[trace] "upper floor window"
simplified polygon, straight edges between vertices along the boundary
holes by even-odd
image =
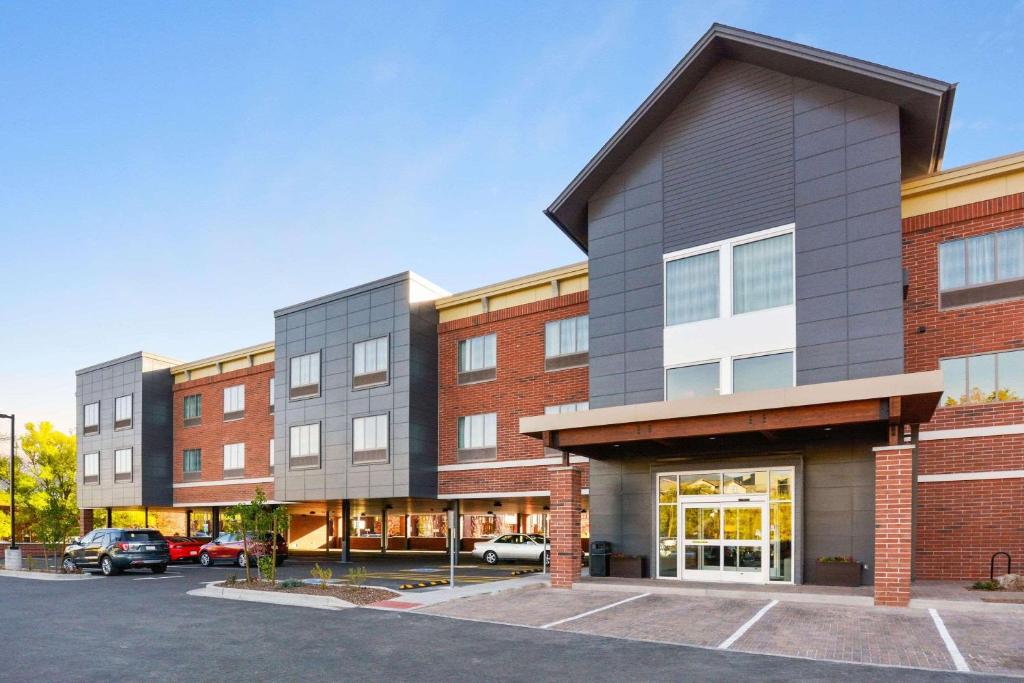
[[[202,453],[200,449],[185,449],[183,452],[183,480],[190,481],[198,480],[201,476]]]
[[[291,426],[289,437],[289,465],[291,469],[320,468],[320,422],[310,424]]]
[[[85,435],[96,434],[100,433],[99,418],[99,402],[94,402],[83,406],[83,432]]]
[[[352,388],[361,388],[388,383],[388,338],[387,336],[355,343],[353,347],[353,373]]]
[[[353,419],[353,464],[381,463],[388,461],[388,418],[386,414],[367,417],[358,417]]]
[[[733,359],[732,386],[733,393],[790,387],[794,386],[794,355],[791,351],[782,353],[769,354]]]
[[[237,385],[239,386],[227,387],[224,390],[224,420],[227,421],[243,418],[245,414],[245,385]]]
[[[941,405],[947,406],[1024,400],[1024,349],[1004,352],[940,360],[945,386]]]
[[[719,395],[720,391],[720,365],[717,361],[672,368],[666,370],[666,400],[686,399]]]
[[[320,351],[291,358],[290,364],[289,399],[295,399],[312,397],[320,395]]]
[[[476,462],[496,459],[496,412],[458,417],[458,461],[463,462]]]
[[[571,318],[547,322],[545,326],[545,370],[547,371],[587,365],[589,358],[589,317],[585,315]]]
[[[269,441],[269,466],[272,474],[274,469],[275,463],[275,443],[273,437]]]
[[[100,480],[99,475],[99,452],[83,453],[83,484],[98,484]]]
[[[733,285],[733,314],[738,314],[793,304],[793,237],[792,232],[774,237],[737,245],[733,248],[732,259]]]
[[[245,443],[236,443],[234,444],[226,444],[223,448],[223,478],[244,477],[245,459]]]
[[[1015,297],[1024,296],[1024,226],[1010,230],[942,243],[939,248],[939,278],[940,302],[943,307],[973,304]]]
[[[201,424],[202,418],[202,394],[196,394],[183,397],[183,412],[184,426],[189,427]]]
[[[275,407],[275,380],[273,376],[269,380],[269,412],[273,414]]]
[[[132,427],[132,394],[119,397],[115,399],[115,411],[114,426],[115,430],[122,429],[127,429]]]
[[[133,470],[133,453],[131,448],[119,449],[114,451],[114,482],[131,482]]]
[[[490,380],[496,378],[496,334],[489,334],[460,341],[458,345],[458,383],[462,384]]]
[[[589,404],[588,400],[583,402],[562,404],[558,405],[546,406],[544,410],[545,414],[562,414],[579,412],[589,410]]]

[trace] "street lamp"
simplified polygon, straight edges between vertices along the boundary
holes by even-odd
[[[11,542],[9,548],[12,550],[17,550],[16,536],[15,531],[15,415],[0,414],[0,419],[9,419],[11,427],[10,434],[11,441],[10,464],[10,512],[11,534]]]

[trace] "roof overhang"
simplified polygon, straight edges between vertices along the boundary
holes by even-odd
[[[716,63],[726,58],[754,64],[793,76],[819,82],[898,105],[900,109],[902,172],[903,179],[908,180],[940,170],[956,85],[815,48],[715,23],[588,163],[544,212],[582,249],[587,250],[587,202],[600,186],[682,101]]]
[[[520,433],[542,439],[547,446],[599,458],[607,447],[653,444],[669,449],[687,439],[728,435],[760,435],[774,441],[780,433],[800,430],[871,425],[900,427],[929,421],[944,390],[941,370],[843,381],[702,398],[648,403],[596,409],[574,413],[525,417],[520,419]]]

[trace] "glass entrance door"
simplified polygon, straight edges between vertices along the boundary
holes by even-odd
[[[682,578],[695,580],[768,582],[767,502],[683,503],[680,507],[683,554]]]

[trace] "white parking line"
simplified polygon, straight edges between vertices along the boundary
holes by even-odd
[[[180,574],[172,574],[168,575],[160,576],[145,577],[133,578],[132,580],[136,581],[143,580],[161,580],[168,579],[181,578],[184,576]]]
[[[729,648],[741,637],[759,620],[773,607],[778,604],[778,600],[773,600],[762,608],[752,617],[738,629],[727,639],[720,644],[717,648],[723,650]]]
[[[971,670],[960,652],[958,647],[946,628],[944,623],[936,609],[930,607],[929,611],[941,638],[943,641],[956,667],[956,670],[962,672],[968,672]]]
[[[650,595],[650,593],[645,593],[639,595],[633,596],[602,607],[587,611],[583,613],[556,621],[540,626],[541,629],[545,629],[594,614],[643,597]]]

